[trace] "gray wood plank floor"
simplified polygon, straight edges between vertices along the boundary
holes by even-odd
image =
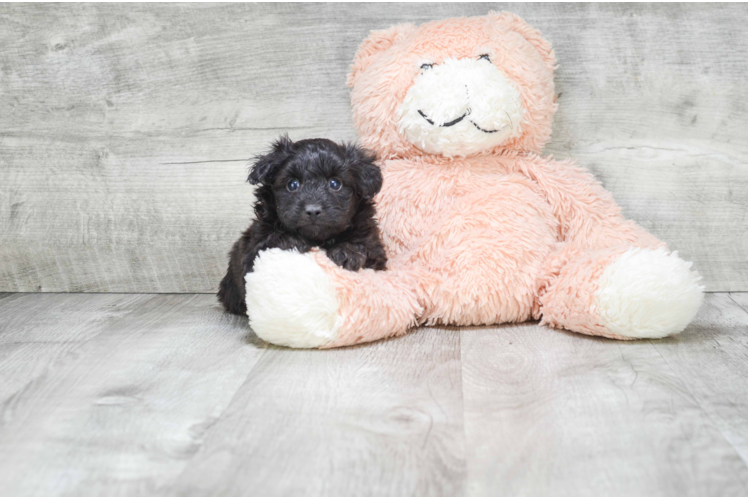
[[[748,293],[710,294],[696,321],[678,338],[655,341],[617,342],[546,329],[530,323],[487,328],[421,329],[401,338],[346,349],[314,351],[277,348],[259,341],[240,318],[223,313],[211,295],[71,294],[0,294],[0,495],[508,495],[748,495]]]

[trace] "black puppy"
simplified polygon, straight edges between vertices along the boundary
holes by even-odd
[[[371,199],[381,190],[382,178],[379,168],[374,164],[375,156],[353,145],[340,145],[326,139],[312,139],[292,142],[286,135],[274,143],[271,152],[256,159],[248,179],[251,184],[259,184],[254,209],[257,218],[234,245],[229,254],[229,268],[219,287],[218,297],[228,312],[246,315],[245,292],[245,275],[252,271],[255,258],[260,251],[271,248],[295,249],[303,253],[314,247],[322,248],[332,261],[346,269],[354,271],[364,268],[385,270],[386,258],[374,217],[375,212]]]

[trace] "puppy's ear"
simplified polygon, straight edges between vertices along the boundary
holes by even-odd
[[[361,197],[367,200],[371,200],[381,189],[383,180],[380,169],[376,164],[376,154],[352,144],[346,144],[346,159],[350,164],[351,171],[356,181],[356,190]]]
[[[248,177],[248,182],[254,185],[272,183],[276,175],[285,162],[293,156],[295,143],[286,135],[282,135],[273,145],[272,150],[268,153],[256,158]]]

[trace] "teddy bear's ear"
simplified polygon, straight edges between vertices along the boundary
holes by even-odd
[[[409,33],[415,30],[415,26],[412,22],[393,26],[383,30],[372,30],[367,38],[360,45],[354,58],[354,60],[347,78],[347,86],[352,88],[362,73],[371,63],[376,56],[390,48],[395,43],[403,38]]]
[[[551,73],[556,69],[557,65],[555,54],[551,45],[542,35],[539,30],[535,29],[525,22],[522,18],[515,14],[507,12],[498,12],[492,11],[488,13],[488,18],[495,23],[506,27],[522,36],[535,47]]]

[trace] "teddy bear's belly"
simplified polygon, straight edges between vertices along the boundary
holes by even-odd
[[[432,206],[425,206],[427,212],[416,216],[412,206],[407,212],[430,229],[410,244],[410,248],[393,261],[409,262],[424,271],[420,280],[425,311],[422,320],[431,324],[437,323],[467,325],[491,324],[526,320],[530,318],[536,295],[536,279],[548,255],[557,245],[558,224],[547,202],[528,179],[511,176],[489,183],[482,188],[456,197],[450,197],[450,203],[440,207],[434,214]]]

